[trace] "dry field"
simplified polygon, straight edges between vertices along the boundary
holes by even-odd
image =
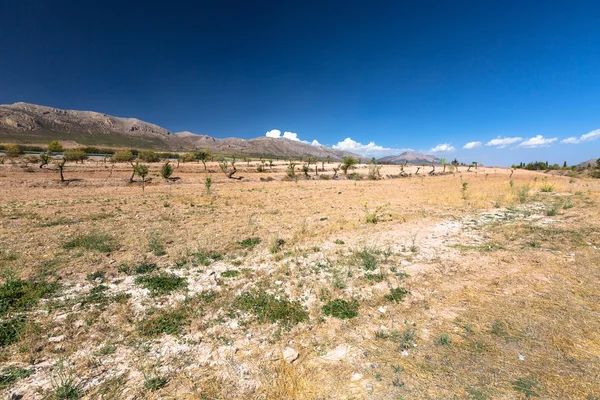
[[[56,172],[7,164],[0,165],[0,389],[4,398],[43,399],[369,399],[600,399],[600,180],[552,176],[540,172],[516,171],[494,168],[465,169],[453,174],[376,180],[322,179],[283,181],[285,164],[261,174],[239,162],[241,180],[227,179],[215,163],[208,166],[214,182],[208,194],[202,164],[182,164],[168,183],[158,176],[159,164],[153,164],[144,193],[139,183],[128,184],[131,168],[124,164],[111,169],[91,161],[83,165],[66,164],[65,177],[71,181],[61,185]],[[399,174],[399,166],[385,166],[382,175]],[[366,165],[354,171],[366,176]]]

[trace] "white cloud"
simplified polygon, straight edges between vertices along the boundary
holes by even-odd
[[[364,144],[355,141],[350,138],[346,138],[344,141],[338,142],[338,144],[332,146],[332,148],[340,150],[352,152],[365,156],[378,157],[382,157],[388,155],[398,155],[406,151],[412,151],[412,149],[406,149],[388,148],[378,145],[373,142],[369,142],[368,144]]]
[[[570,144],[577,144],[583,142],[593,141],[599,139],[600,139],[600,129],[596,129],[596,130],[590,132],[586,134],[581,135],[579,138],[574,137],[570,137],[561,141],[561,143]]]
[[[277,129],[272,129],[274,130],[267,131],[265,135],[265,136],[275,138],[280,137],[281,133],[281,131]]]
[[[296,141],[300,141],[301,140],[297,137],[297,133],[294,133],[292,132],[287,131],[283,133],[283,137],[288,139]]]
[[[446,152],[455,150],[456,149],[452,146],[446,143],[442,144],[439,144],[436,146],[430,149],[429,152]]]
[[[520,142],[524,139],[520,137],[506,138],[504,138],[498,137],[498,138],[490,140],[486,145],[487,146],[495,146],[498,148],[503,148],[507,147],[507,146],[515,143]]]
[[[482,146],[482,142],[478,141],[474,141],[476,142],[470,142],[464,145],[463,148],[464,149],[472,149],[477,148],[481,146]]]
[[[518,147],[528,148],[547,147],[554,142],[558,140],[557,138],[545,138],[541,135],[537,135],[537,136],[531,138],[520,143]]]
[[[322,146],[317,140],[313,140],[311,143],[312,146]]]

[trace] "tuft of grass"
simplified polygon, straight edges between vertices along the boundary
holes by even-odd
[[[104,285],[99,285],[94,287],[89,291],[88,295],[84,297],[81,301],[82,306],[95,305],[101,307],[101,308],[112,302],[123,303],[127,301],[131,296],[130,294],[125,294],[123,293],[110,296],[106,294],[108,287]]]
[[[335,299],[327,302],[322,308],[322,310],[325,315],[335,317],[341,319],[350,319],[358,316],[359,304],[357,300],[353,299],[349,301],[342,299]]]
[[[5,347],[18,342],[21,337],[21,333],[26,325],[26,319],[23,317],[15,317],[15,318],[8,320],[0,322],[0,348]]]
[[[503,321],[497,320],[492,323],[492,324],[489,332],[494,335],[504,337],[508,336],[507,326]]]
[[[344,245],[346,243],[343,240],[337,239],[334,242],[334,244],[340,245]]]
[[[18,380],[26,378],[30,376],[35,372],[31,369],[26,369],[21,367],[15,366],[10,366],[2,369],[0,373],[0,389],[3,389],[9,387]]]
[[[144,384],[145,388],[151,391],[155,391],[160,389],[165,386],[169,382],[168,378],[160,376],[150,377],[146,377],[144,374]]]
[[[519,378],[511,382],[512,386],[514,390],[521,393],[525,395],[526,398],[530,398],[536,396],[537,396],[537,390],[539,389],[539,385],[537,381],[533,379],[527,378]]]
[[[258,237],[252,237],[243,240],[237,243],[242,247],[247,248],[251,248],[257,245],[261,242],[261,239]]]
[[[138,276],[135,280],[135,283],[142,286],[150,291],[151,296],[157,296],[169,294],[175,290],[182,289],[187,287],[187,279],[173,274],[161,273],[163,274]]]
[[[308,313],[298,301],[292,301],[285,299],[280,299],[271,294],[257,291],[246,292],[237,297],[233,303],[234,307],[240,310],[252,312],[257,318],[259,322],[281,323],[288,327],[304,321],[308,320]]]
[[[165,255],[166,253],[164,242],[164,241],[161,236],[158,232],[154,232],[149,236],[148,241],[148,247],[151,252],[157,257]]]
[[[222,259],[222,255],[218,253],[211,251],[203,249],[198,249],[193,255],[197,263],[198,263],[204,266],[209,266],[213,262]]]
[[[49,398],[55,400],[79,400],[82,396],[80,384],[77,384],[74,377],[61,373],[59,374],[59,379],[57,382],[53,382],[52,387],[53,392]]]
[[[32,308],[42,298],[47,297],[57,291],[59,287],[58,282],[50,282],[43,280],[20,280],[8,279],[0,288],[0,316],[5,315],[9,313],[26,311]]]
[[[409,292],[407,289],[400,287],[396,287],[398,288],[391,288],[390,290],[390,294],[386,295],[385,294],[385,299],[389,301],[392,301],[398,303],[402,301]]]
[[[437,341],[437,343],[441,345],[450,346],[452,342],[452,340],[448,333],[442,333]]]
[[[355,252],[355,256],[363,268],[368,271],[374,271],[377,267],[377,258],[372,252],[365,248],[363,250]]]
[[[531,187],[528,183],[527,185],[523,185],[522,187],[518,188],[516,192],[517,200],[522,204],[526,203],[529,197],[529,194]]]
[[[283,247],[285,243],[285,240],[281,238],[274,238],[271,242],[269,250],[270,250],[270,253],[275,254],[279,252]]]
[[[545,183],[540,187],[540,191],[543,192],[550,193],[548,192],[553,192],[555,187],[555,184]]]
[[[545,211],[545,215],[548,216],[556,216],[557,212],[557,208],[556,205],[552,205],[552,206],[546,209]]]
[[[80,248],[86,250],[109,253],[117,249],[117,246],[113,238],[109,234],[97,232],[91,232],[91,233],[79,235],[68,241],[63,244],[63,248],[70,249]]]
[[[236,277],[240,275],[240,271],[238,270],[226,270],[220,275],[223,277],[227,278]]]
[[[183,326],[187,325],[189,323],[188,316],[183,310],[178,309],[176,310],[163,310],[159,313],[139,322],[137,328],[140,335],[148,337],[154,337],[159,336],[164,333],[171,335],[176,335],[180,333]]]
[[[86,280],[87,280],[90,282],[94,282],[98,279],[100,279],[102,281],[104,281],[105,277],[105,273],[101,271],[96,271],[92,273],[90,273],[86,276]]]

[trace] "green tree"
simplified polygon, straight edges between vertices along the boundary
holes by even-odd
[[[139,164],[139,163],[135,165],[134,169],[134,173],[138,175],[142,180],[142,186],[143,192],[145,189],[145,177],[148,175],[149,169],[148,165],[144,164]]]
[[[56,140],[55,140],[51,142],[50,143],[47,150],[52,153],[61,152],[63,151],[63,146]]]
[[[345,156],[342,161],[341,168],[344,173],[345,176],[347,176],[348,170],[354,168],[354,166],[358,164],[358,160],[351,156]]]
[[[205,173],[207,172],[206,162],[212,159],[213,155],[211,150],[209,149],[205,149],[195,152],[195,156],[197,160],[201,161],[204,167]]]
[[[172,176],[173,172],[174,171],[172,166],[168,163],[170,162],[168,160],[167,163],[162,166],[161,171],[161,175],[164,179],[168,180]]]
[[[160,159],[159,155],[156,152],[148,150],[145,150],[140,152],[138,157],[143,161],[150,163],[158,162]]]
[[[22,150],[18,145],[14,144],[8,144],[4,146],[4,150],[7,156],[10,157],[17,157],[24,152]]]
[[[445,173],[445,169],[446,169],[447,162],[446,158],[441,158],[440,161],[440,163],[443,167],[443,173]]]
[[[63,154],[64,158],[68,161],[73,162],[83,162],[86,156],[84,151],[80,149],[66,149]]]

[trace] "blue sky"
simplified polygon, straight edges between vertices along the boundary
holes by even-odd
[[[218,137],[256,137],[279,130],[281,135],[342,148],[377,157],[410,149],[432,153],[442,157],[500,165],[533,160],[574,163],[600,156],[600,86],[600,3],[596,1],[372,1],[366,2],[222,1],[200,2],[33,1],[4,0],[0,18],[0,103],[23,101],[62,108],[92,110],[120,116],[140,118],[174,131],[186,130]]]

